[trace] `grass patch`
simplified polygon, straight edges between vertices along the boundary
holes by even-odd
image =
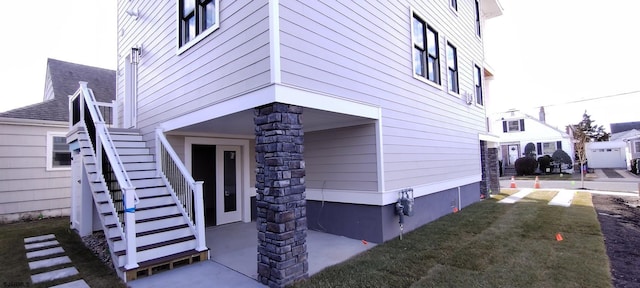
[[[106,266],[86,248],[77,234],[69,228],[69,217],[64,217],[6,224],[0,225],[0,265],[2,273],[0,273],[0,282],[6,287],[47,287],[82,279],[91,287],[127,287],[111,268]],[[74,267],[79,271],[79,275],[54,281],[37,284],[31,284],[31,275],[38,273],[69,267],[69,264],[49,268],[39,269],[33,272],[29,270],[28,262],[24,245],[24,238],[47,234],[54,234],[60,245],[64,250],[64,254],[70,258]]]
[[[404,240],[395,239],[375,247],[347,261],[324,270],[305,281],[297,283],[295,287],[611,287],[611,278],[603,238],[589,193],[577,193],[572,207],[549,206],[548,202],[555,195],[556,191],[536,191],[516,204],[500,204],[496,201],[505,195],[471,205],[457,213],[445,216],[405,235]],[[556,233],[561,233],[564,241],[556,241]]]

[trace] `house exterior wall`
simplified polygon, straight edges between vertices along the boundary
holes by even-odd
[[[459,12],[453,12],[446,0],[426,3],[419,1],[395,1],[375,4],[352,1],[329,3],[298,1],[280,1],[280,46],[282,83],[381,107],[382,111],[382,138],[384,158],[384,186],[386,191],[438,182],[444,179],[460,179],[466,177],[475,177],[473,181],[480,181],[480,159],[478,134],[486,131],[484,107],[466,104],[463,96],[448,94],[446,50],[448,40],[457,47],[460,91],[473,92],[473,63],[482,67],[482,40],[475,35],[473,1],[459,1]],[[442,85],[431,85],[413,76],[411,25],[413,10],[439,33],[440,76]]]
[[[165,121],[262,87],[270,83],[268,1],[220,1],[220,28],[209,35],[185,51],[178,55],[177,36],[177,1],[163,1],[158,3],[149,1],[118,1],[118,23],[120,33],[118,37],[118,80],[117,90],[119,110],[123,110],[125,87],[124,65],[131,48],[141,45],[140,65],[138,64],[137,126],[144,135],[145,139],[151,142],[157,124]],[[137,20],[127,15],[125,11],[137,7],[141,16]]]
[[[47,132],[67,133],[68,129],[68,123],[19,119],[0,119],[0,223],[16,221],[22,219],[57,216],[67,216],[70,212],[70,201],[71,173],[70,169],[58,170],[48,170],[46,162],[47,143]]]

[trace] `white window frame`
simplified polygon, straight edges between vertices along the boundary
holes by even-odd
[[[183,0],[176,0],[176,44],[177,50],[176,54],[179,55],[183,53],[201,41],[220,27],[220,0],[212,0],[215,4],[215,22],[212,26],[201,32],[193,39],[181,46],[181,31],[180,27],[181,23],[181,19],[180,2]],[[200,1],[198,0],[190,0],[193,1]],[[198,9],[197,7],[194,9]]]
[[[442,70],[440,50],[440,40],[441,36],[439,32],[437,27],[428,23],[425,19],[427,19],[426,17],[412,8],[410,10],[410,15],[411,31],[410,29],[411,38],[410,36],[411,41],[410,45],[411,49],[411,69],[413,77],[416,79],[434,87],[440,90],[444,89],[443,88],[442,83]],[[426,26],[431,28],[437,35],[436,43],[438,56],[438,82],[435,82],[428,79],[427,76],[422,76],[416,73],[415,72],[415,51],[414,26],[414,19],[416,16],[423,21]],[[428,58],[424,64],[424,65],[428,65]],[[426,32],[422,37],[427,37]],[[426,52],[427,47],[424,47]]]
[[[507,122],[507,133],[514,132],[522,132],[522,130],[520,126],[520,119],[515,119],[517,120],[506,120]],[[510,126],[510,122],[516,122],[518,126],[518,130],[512,130]]]
[[[46,144],[46,171],[64,171],[71,170],[71,165],[67,166],[59,167],[54,167],[53,164],[53,141],[54,137],[59,137],[66,138],[66,133],[64,132],[57,132],[49,131],[48,133],[47,131]],[[71,154],[70,150],[68,152]]]
[[[459,5],[458,0],[448,0],[449,2],[449,6],[452,11],[456,15],[457,15],[459,7],[458,7]],[[454,7],[454,3],[455,1],[455,5]]]
[[[541,147],[542,151],[539,151],[538,155],[552,155],[557,149],[558,151],[557,142],[541,142]],[[545,153],[545,144],[547,144],[552,145],[549,147],[553,147],[553,151],[552,149],[551,153]]]

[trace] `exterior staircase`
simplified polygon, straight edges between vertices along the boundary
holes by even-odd
[[[208,259],[208,250],[202,251],[196,250],[198,245],[194,226],[170,188],[157,171],[154,158],[139,132],[134,130],[112,128],[108,130],[117,152],[131,181],[139,200],[134,211],[125,212],[123,191],[119,190],[113,173],[104,172],[100,174],[99,162],[87,133],[83,131],[76,132],[80,148],[80,152],[89,181],[95,205],[103,227],[116,271],[126,281],[134,280],[139,276],[148,276],[159,270],[172,269],[174,265],[191,263]],[[127,252],[124,230],[126,225],[124,218],[125,213],[135,213],[135,248],[138,267],[130,269],[125,268]]]

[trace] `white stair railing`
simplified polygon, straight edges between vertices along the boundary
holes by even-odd
[[[105,103],[98,104],[92,90],[87,87],[87,82],[79,81],[80,86],[78,90],[70,99],[70,123],[72,127],[78,124],[84,126],[88,134],[93,147],[96,158],[96,167],[98,171],[98,175],[104,176],[103,172],[113,173],[116,179],[117,184],[124,194],[123,200],[124,224],[124,232],[126,247],[126,258],[125,269],[133,269],[139,267],[137,261],[135,211],[135,206],[140,202],[131,181],[127,174],[123,163],[116,150],[115,145],[109,133],[100,109]],[[111,171],[103,171],[103,166],[109,167]],[[103,163],[102,155],[106,155],[105,160],[109,163]],[[111,188],[108,182],[107,187]]]
[[[175,152],[164,135],[163,131],[160,128],[156,130],[156,169],[159,176],[161,176],[176,201],[182,204],[178,206],[184,216],[190,220],[189,224],[193,231],[196,237],[197,245],[196,250],[201,252],[207,250],[206,244],[204,224],[203,181],[195,181]]]

